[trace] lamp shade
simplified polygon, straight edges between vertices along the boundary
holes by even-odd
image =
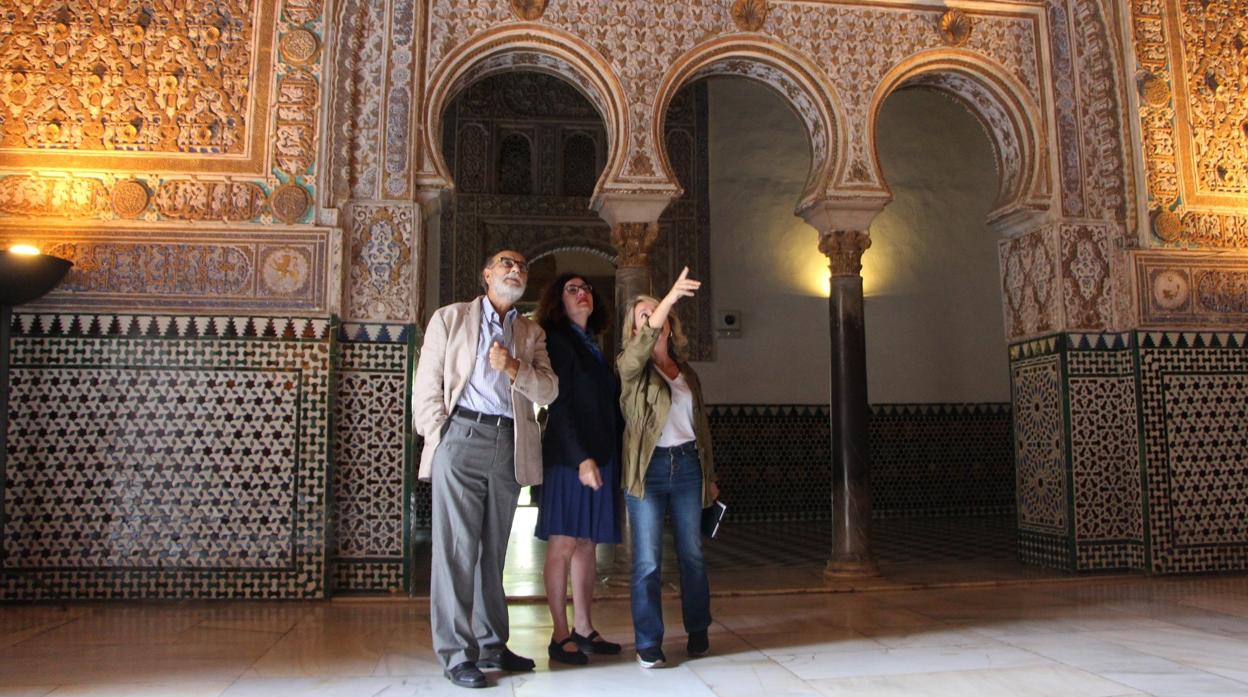
[[[9,251],[0,251],[0,305],[12,306],[20,305],[38,299],[50,291],[61,281],[72,266],[72,262],[58,257],[42,254],[20,254]]]

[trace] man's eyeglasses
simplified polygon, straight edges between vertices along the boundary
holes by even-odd
[[[592,295],[593,287],[592,285],[588,283],[582,284],[569,284],[564,287],[564,292],[569,295],[574,296],[582,292],[586,293],[588,295]]]
[[[495,263],[496,266],[502,266],[505,270],[510,271],[514,269],[523,274],[527,274],[529,269],[528,263],[514,258],[504,256],[499,258]]]

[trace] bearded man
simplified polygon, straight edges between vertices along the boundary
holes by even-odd
[[[526,289],[528,264],[522,254],[506,249],[490,257],[481,272],[486,293],[472,301],[448,305],[436,311],[428,324],[414,381],[412,398],[414,428],[425,440],[418,477],[432,483],[431,625],[434,648],[451,683],[464,687],[481,688],[488,684],[481,668],[511,671],[532,671],[535,662],[508,650],[509,624],[503,577],[506,550],[520,487],[542,483],[541,436],[533,404],[550,404],[558,394],[558,382],[548,360],[544,331],[513,308]]]

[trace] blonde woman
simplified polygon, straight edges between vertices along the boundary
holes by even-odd
[[[682,357],[687,341],[671,308],[683,297],[692,297],[702,283],[688,278],[687,266],[662,301],[639,295],[626,306],[623,333],[626,343],[616,363],[621,382],[620,402],[625,424],[622,453],[622,481],[632,533],[633,567],[631,585],[631,603],[638,663],[646,669],[666,666],[662,645],[664,630],[661,602],[662,529],[665,516],[670,513],[680,574],[682,611],[689,656],[701,656],[709,650],[708,629],[710,625],[709,586],[701,547],[700,512],[717,498],[709,425],[698,378]]]

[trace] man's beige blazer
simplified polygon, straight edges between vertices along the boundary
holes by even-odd
[[[425,438],[418,477],[426,481],[431,478],[433,456],[442,435],[443,427],[473,372],[481,323],[482,301],[479,295],[474,301],[448,305],[436,311],[427,326],[414,380],[412,399],[414,429]],[[513,325],[513,355],[521,363],[511,391],[514,420],[514,455],[516,479],[521,486],[542,484],[541,435],[533,404],[549,405],[558,395],[558,380],[549,363],[544,330],[537,324],[519,315]]]

